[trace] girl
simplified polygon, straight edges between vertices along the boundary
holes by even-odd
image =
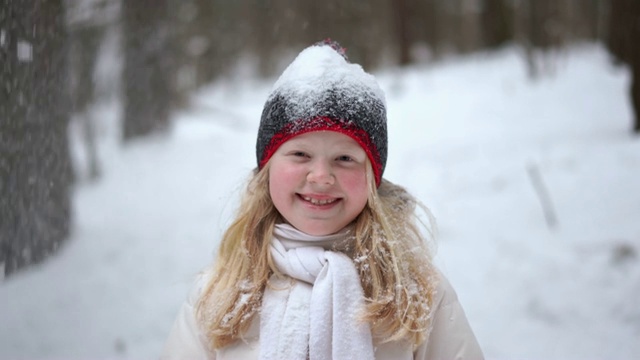
[[[278,80],[264,107],[259,128],[256,149],[258,166],[249,182],[237,216],[223,236],[214,267],[200,276],[196,286],[181,309],[164,350],[163,359],[482,359],[482,354],[451,285],[434,267],[423,235],[417,227],[414,211],[418,201],[402,188],[382,178],[387,157],[386,109],[384,95],[374,78],[357,65],[348,62],[343,50],[335,43],[326,41],[304,49]]]

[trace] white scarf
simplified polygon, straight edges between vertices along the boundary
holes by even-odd
[[[359,321],[357,317],[364,311],[364,296],[358,273],[351,259],[343,253],[324,250],[336,241],[346,240],[346,231],[327,236],[311,236],[285,224],[277,224],[274,230],[274,237],[271,244],[271,254],[279,271],[297,280],[292,282],[273,276],[270,285],[265,290],[260,318],[260,360],[285,359],[291,360],[374,359],[374,352],[371,330],[368,323]]]

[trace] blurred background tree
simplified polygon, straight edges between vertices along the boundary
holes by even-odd
[[[120,10],[116,3],[110,0],[96,0],[92,1],[80,0],[68,0],[66,4],[66,17],[68,40],[69,91],[71,98],[71,110],[73,115],[77,117],[77,121],[81,129],[83,142],[87,156],[88,180],[96,180],[100,174],[100,167],[97,146],[96,121],[93,117],[92,108],[98,96],[98,92],[95,73],[98,61],[99,51],[105,39],[105,34],[108,28],[113,26],[119,15]]]
[[[607,40],[607,44],[610,51],[615,57],[618,62],[625,64],[630,68],[632,76],[630,96],[634,111],[635,116],[634,123],[634,131],[640,134],[640,1],[632,0],[612,0],[610,11],[610,28]]]
[[[69,234],[71,209],[70,189],[72,176],[67,130],[70,114],[70,105],[66,67],[68,51],[63,1],[50,0],[17,1],[3,0],[0,10],[0,95],[0,278],[30,264],[39,262],[57,249]]]
[[[123,55],[124,59],[123,76],[123,135],[125,140],[164,130],[168,127],[174,95],[173,91],[175,87],[172,78],[175,55],[173,44],[174,37],[173,32],[174,28],[170,14],[174,4],[169,0],[128,0],[122,2]]]
[[[43,257],[67,235],[70,220],[69,193],[71,174],[66,131],[70,116],[80,120],[88,160],[89,178],[97,178],[100,173],[96,140],[97,125],[89,110],[100,99],[100,88],[111,87],[121,105],[121,135],[125,141],[168,130],[173,111],[190,106],[188,97],[201,86],[228,77],[244,65],[256,76],[266,77],[278,74],[297,52],[312,43],[328,38],[339,41],[348,51],[348,57],[370,71],[385,67],[427,63],[478,52],[498,51],[503,47],[522,48],[523,61],[532,79],[553,74],[556,62],[565,48],[586,42],[604,42],[622,65],[629,66],[633,73],[632,97],[635,108],[635,131],[639,132],[638,115],[640,87],[638,79],[638,39],[640,23],[637,0],[373,0],[365,2],[354,0],[301,1],[293,0],[87,0],[32,1],[1,0],[0,17],[0,41],[2,76],[0,167],[0,219],[1,240],[0,261],[6,272]],[[118,57],[121,64],[107,78],[95,76],[102,45],[115,38],[119,44]],[[23,61],[27,53],[31,61]]]

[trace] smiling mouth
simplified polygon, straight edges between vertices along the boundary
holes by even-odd
[[[306,196],[301,196],[302,199],[314,205],[324,205],[331,204],[339,200],[338,198],[328,199],[318,199]]]

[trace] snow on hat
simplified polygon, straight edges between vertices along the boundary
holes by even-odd
[[[387,158],[387,134],[385,96],[374,77],[364,71],[360,65],[349,62],[343,49],[337,43],[327,40],[304,49],[286,69],[274,85],[273,89],[264,106],[258,132],[256,148],[258,167],[262,168],[281,145],[295,136],[314,131],[336,131],[350,136],[365,150],[372,165],[377,185],[380,185]]]

